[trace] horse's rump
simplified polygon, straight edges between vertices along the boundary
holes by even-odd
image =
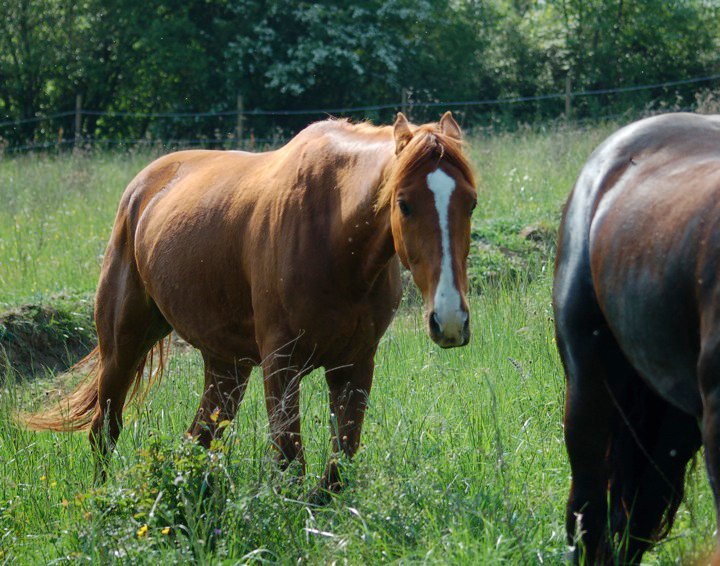
[[[598,303],[609,326],[629,360],[659,393],[683,410],[698,414],[700,409],[699,393],[693,382],[700,348],[699,327],[704,293],[716,284],[715,270],[708,268],[708,261],[714,266],[716,262],[706,251],[720,242],[720,120],[688,115],[671,115],[640,121],[611,136],[591,157],[580,176],[566,213],[562,228],[567,243],[559,250],[555,290],[555,302],[561,309],[569,282],[576,277],[590,278]]]

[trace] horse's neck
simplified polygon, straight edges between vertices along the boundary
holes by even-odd
[[[391,156],[384,164],[379,175],[370,187],[354,187],[356,194],[350,197],[352,204],[347,214],[343,214],[342,229],[337,244],[338,253],[344,258],[343,262],[354,275],[358,286],[371,287],[378,275],[386,266],[395,253],[391,227],[389,206],[384,206],[381,210],[376,209],[379,194],[383,189],[394,160]],[[365,192],[359,194],[359,190]]]
[[[306,143],[319,143],[314,149],[323,155],[323,160],[313,163],[309,168],[312,176],[317,175],[315,190],[319,190],[336,206],[329,232],[335,263],[339,270],[337,274],[340,278],[349,277],[349,282],[360,294],[372,284],[394,254],[394,248],[389,218],[389,210],[376,210],[379,193],[383,188],[395,161],[395,146],[391,129],[358,131],[336,123],[320,123],[305,131],[309,141],[298,140],[291,149],[302,152],[300,159],[317,154],[306,150]],[[321,130],[321,135],[318,139],[316,130]]]

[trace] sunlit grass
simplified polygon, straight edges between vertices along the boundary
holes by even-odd
[[[120,196],[131,179],[150,159],[149,155],[68,154],[55,157],[27,156],[0,159],[0,276],[0,306],[36,300],[65,289],[92,292],[96,284],[101,260],[111,229]]]

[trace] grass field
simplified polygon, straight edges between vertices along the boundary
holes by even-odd
[[[527,224],[555,228],[563,201],[588,153],[617,125],[530,132],[472,138],[469,151],[481,180],[471,270],[477,285],[471,304],[474,337],[467,348],[442,352],[425,335],[418,306],[407,304],[382,341],[361,449],[353,465],[345,468],[350,487],[324,508],[303,502],[321,472],[329,450],[327,395],[322,377],[316,373],[303,380],[303,425],[309,472],[304,483],[276,471],[270,462],[261,378],[255,374],[238,416],[217,448],[207,453],[182,439],[199,400],[202,362],[195,352],[176,352],[164,381],[141,406],[132,409],[105,487],[93,489],[91,457],[85,436],[26,432],[13,425],[11,414],[19,407],[30,407],[53,381],[47,374],[22,384],[6,379],[0,398],[0,561],[10,563],[85,562],[152,563],[191,560],[201,563],[275,562],[284,563],[562,563],[566,552],[563,515],[570,475],[562,439],[563,379],[553,337],[550,299],[552,246],[523,241],[517,234]],[[119,196],[128,181],[152,157],[145,154],[52,156],[0,159],[0,308],[92,292]],[[645,559],[650,564],[685,563],[710,550],[715,519],[703,467],[698,461],[672,535]]]

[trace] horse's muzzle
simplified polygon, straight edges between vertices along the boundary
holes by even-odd
[[[470,337],[469,315],[467,311],[461,310],[447,317],[447,320],[442,320],[436,311],[433,310],[429,315],[428,320],[428,329],[431,339],[442,348],[451,348],[464,346],[468,344]]]

